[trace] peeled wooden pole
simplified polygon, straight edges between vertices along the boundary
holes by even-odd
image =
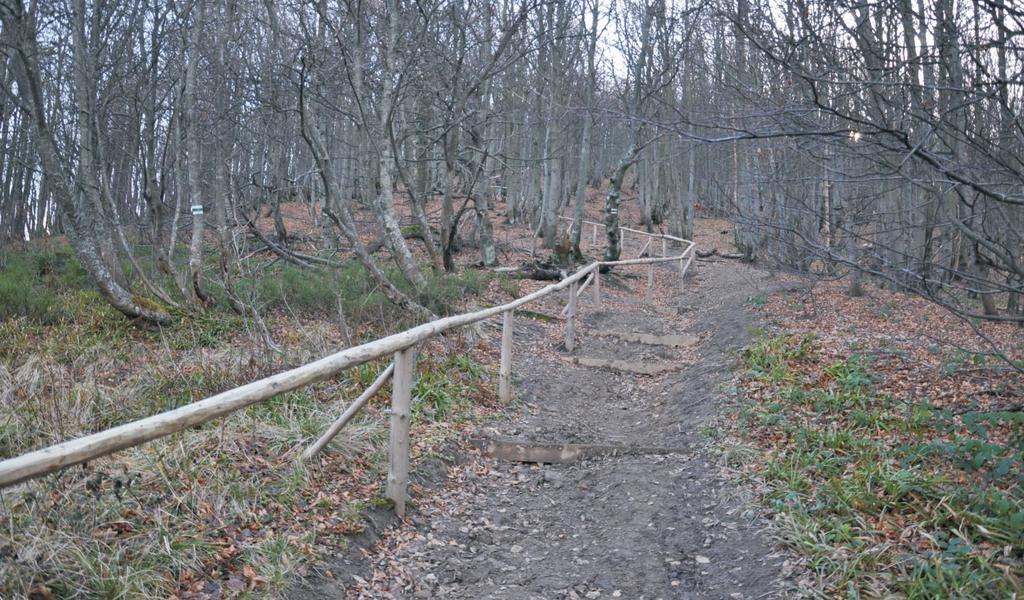
[[[663,236],[661,239],[662,243],[662,257],[666,257],[667,255],[667,240],[668,239]]]
[[[680,292],[685,291],[685,283],[684,279],[686,270],[685,259],[681,256],[679,259],[679,278]]]
[[[386,494],[394,503],[396,513],[403,518],[405,514],[409,467],[411,405],[417,347],[413,347],[394,353],[394,367],[389,448],[389,469],[387,479]]]
[[[596,223],[593,225],[592,232],[592,239],[591,243],[592,247],[597,245],[598,227]]]
[[[601,303],[600,282],[600,270],[595,268],[594,273],[593,300],[596,308],[599,308]]]
[[[594,279],[594,273],[596,273],[596,270],[590,274],[592,275],[584,281],[577,289],[577,297],[582,296],[586,289]]]
[[[565,333],[565,346],[567,351],[572,352],[575,345],[574,341],[575,333],[575,322],[577,302],[577,296],[576,292],[577,284],[574,280],[569,289],[568,314]]]
[[[641,250],[637,253],[637,258],[643,257],[651,245],[651,238],[648,238],[647,242],[642,246]]]
[[[685,275],[692,262],[694,255],[694,246],[692,243],[683,255],[680,255],[680,292],[685,291]],[[684,264],[683,256],[688,254]]]
[[[648,263],[648,278],[646,292],[648,296],[652,295],[653,290],[654,278],[654,263]]]
[[[694,242],[667,236],[688,245],[681,254],[673,257],[594,262],[565,279],[503,305],[435,320],[389,336],[336,353],[296,368],[229,390],[194,403],[90,435],[60,443],[12,458],[0,461],[0,488],[5,487],[85,462],[223,417],[261,401],[333,377],[347,369],[408,348],[440,333],[487,319],[522,306],[560,290],[573,286],[602,266],[623,266],[680,260],[680,283],[693,258]]]
[[[596,262],[567,278],[504,305],[439,319],[365,344],[344,350],[313,362],[218,394],[194,403],[80,438],[60,443],[0,462],[0,488],[104,456],[125,448],[133,447],[215,419],[283,393],[325,380],[347,369],[409,347],[442,332],[490,318],[505,311],[514,309],[567,287],[586,276],[600,265]]]
[[[377,340],[333,354],[313,362],[221,393],[191,404],[93,434],[57,444],[12,458],[0,461],[0,488],[85,462],[223,417],[260,401],[330,378],[347,369],[407,348],[440,333],[490,318],[576,284],[600,266],[621,266],[680,260],[680,283],[693,257],[693,242],[671,237],[688,245],[683,253],[674,257],[595,262],[561,281],[503,305],[435,320]],[[689,260],[683,264],[688,252]]]
[[[652,234],[642,230],[638,230],[627,227],[620,226],[620,230],[638,234],[649,237],[657,237],[675,241],[688,244],[692,243],[692,241],[667,234]],[[596,232],[596,227],[602,227],[606,226],[602,223],[587,220],[583,220],[583,223],[594,226]],[[568,222],[573,222],[572,218],[563,216],[559,218]]]
[[[582,285],[578,288],[576,292],[576,296],[581,297],[588,286],[593,281],[597,274],[598,270],[595,269],[589,278],[584,281]],[[561,315],[564,316],[568,313],[568,305],[562,310]]]
[[[503,321],[501,347],[501,353],[499,375],[499,400],[503,403],[511,402],[511,379],[512,357],[513,323],[513,311],[506,311],[503,315]]]
[[[376,379],[346,410],[325,432],[318,440],[304,451],[301,457],[303,461],[309,461],[325,447],[355,415],[359,412],[368,401],[374,397],[388,379],[392,376],[394,369],[394,363],[391,363]]]

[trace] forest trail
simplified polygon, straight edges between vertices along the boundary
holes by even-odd
[[[775,553],[762,533],[757,511],[730,477],[722,449],[704,433],[724,411],[722,385],[729,380],[736,353],[749,340],[748,300],[770,286],[769,275],[734,261],[701,262],[673,314],[652,307],[633,295],[630,310],[591,308],[582,312],[579,343],[571,354],[558,345],[557,324],[517,318],[515,388],[523,407],[516,418],[492,424],[481,433],[495,439],[542,445],[579,444],[634,447],[634,452],[586,457],[574,463],[541,465],[476,457],[450,468],[443,488],[418,505],[407,522],[386,532],[380,542],[360,559],[335,569],[338,586],[320,593],[355,598],[771,598],[780,594],[783,557]],[[642,365],[673,365],[672,371],[652,376],[575,364],[581,358],[623,360]],[[565,298],[553,298],[539,310],[556,315]],[[651,340],[649,335],[682,337]]]

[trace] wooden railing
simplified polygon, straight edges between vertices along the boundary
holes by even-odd
[[[595,261],[558,282],[503,305],[435,320],[389,336],[335,353],[311,363],[229,390],[182,407],[86,436],[60,443],[0,462],[0,488],[6,487],[205,423],[281,394],[333,377],[348,369],[391,354],[394,360],[302,456],[308,460],[317,454],[365,405],[383,386],[389,378],[393,379],[387,496],[394,501],[396,513],[405,514],[409,458],[412,390],[414,386],[416,352],[422,342],[441,333],[501,315],[503,320],[499,374],[499,396],[504,402],[511,399],[513,316],[515,309],[567,288],[570,292],[566,309],[565,348],[570,351],[574,349],[578,298],[588,285],[592,285],[594,303],[600,304],[600,270],[602,266],[649,265],[648,290],[653,283],[653,264],[677,262],[681,289],[685,274],[693,259],[694,242],[675,237],[622,228],[626,231],[647,236],[646,252],[654,239],[662,239],[662,256],[612,261]],[[680,255],[667,256],[669,241],[684,245]],[[594,227],[594,241],[599,223],[585,222]]]

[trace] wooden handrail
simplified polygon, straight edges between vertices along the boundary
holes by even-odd
[[[666,240],[670,240],[689,244],[692,243],[691,241],[668,234],[660,233],[653,233],[621,226],[619,226],[620,230]],[[581,223],[593,226],[608,227],[603,223],[594,221],[584,220]],[[560,216],[558,219],[568,221],[574,221],[571,217]]]
[[[0,488],[67,467],[85,462],[213,420],[274,396],[325,380],[347,369],[410,347],[445,331],[475,323],[516,308],[567,287],[589,274],[599,264],[593,263],[561,281],[503,305],[435,320],[389,336],[335,353],[308,364],[285,371],[172,410],[83,437],[56,444],[0,462]]]
[[[438,319],[361,345],[346,349],[315,361],[256,381],[181,407],[86,436],[59,443],[12,458],[0,461],[0,489],[68,467],[85,462],[211,421],[277,395],[328,379],[343,371],[375,359],[405,351],[433,336],[505,313],[566,288],[575,288],[580,281],[602,266],[622,266],[679,261],[681,279],[693,258],[694,242],[670,236],[662,236],[688,245],[678,256],[648,258],[617,261],[596,261],[558,282],[503,305]]]

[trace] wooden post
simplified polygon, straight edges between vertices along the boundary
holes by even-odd
[[[666,257],[667,255],[667,238],[662,237],[662,257]]]
[[[441,333],[494,317],[565,289],[584,276],[581,272],[503,305],[438,319],[361,345],[349,348],[295,368],[275,374],[168,411],[85,436],[63,442],[0,461],[0,489],[30,479],[102,457],[123,449],[136,446],[220,418],[277,395],[328,379],[347,369],[410,347]],[[628,265],[630,260],[609,263]]]
[[[649,298],[653,290],[654,278],[654,263],[648,263],[648,274],[647,289],[646,291]]]
[[[595,276],[596,268],[590,273],[590,277],[586,278],[581,286],[577,287],[576,294],[577,298],[582,296],[588,285],[594,280]],[[559,313],[563,316],[566,316],[570,310],[568,305]]]
[[[394,360],[393,386],[389,448],[389,467],[386,490],[386,495],[394,502],[395,510],[399,517],[404,517],[406,505],[409,465],[411,407],[412,391],[414,382],[417,348],[413,346],[395,353]]]
[[[575,323],[577,299],[577,281],[570,284],[569,293],[568,314],[565,333],[565,346],[567,351],[571,352],[574,348]]]
[[[647,252],[651,245],[651,238],[648,238],[647,241],[637,255],[637,259],[643,257],[646,252]]]
[[[511,402],[511,379],[512,357],[513,323],[513,311],[510,310],[503,313],[503,320],[499,377],[499,398],[501,402],[506,403]]]
[[[388,379],[392,376],[394,369],[393,362],[376,379],[323,434],[317,441],[302,453],[302,460],[309,461],[327,445],[337,434],[363,407],[369,400],[373,398]]]
[[[685,292],[685,284],[684,280],[686,269],[685,263],[685,259],[680,256],[679,263],[679,274],[680,292]]]
[[[601,301],[600,284],[600,267],[594,269],[594,273],[593,300],[595,304],[595,307],[600,308]]]
[[[593,225],[592,232],[592,246],[597,246],[598,226],[596,223]]]

